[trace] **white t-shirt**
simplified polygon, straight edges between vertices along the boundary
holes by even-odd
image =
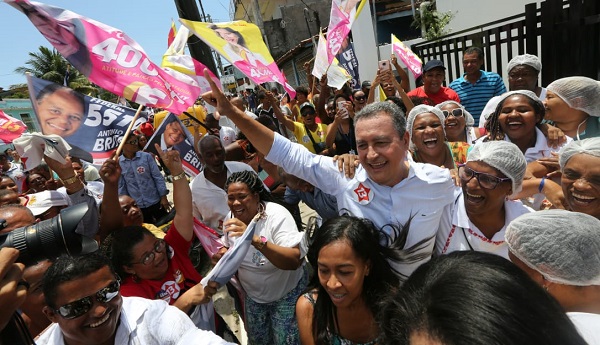
[[[567,315],[571,320],[576,327],[580,334],[585,340],[589,345],[600,345],[600,314],[587,313],[579,312],[568,312]]]
[[[267,303],[279,300],[297,286],[303,274],[303,267],[301,266],[295,270],[283,270],[276,267],[260,252],[251,245],[238,271],[239,281],[250,298],[259,303]],[[265,211],[267,215],[266,219],[259,220],[256,224],[255,235],[263,236],[271,243],[284,247],[294,247],[302,241],[304,233],[299,232],[292,216],[284,207],[273,202],[266,202]],[[300,257],[304,257],[305,253],[304,247],[300,245],[301,252]],[[227,219],[231,219],[231,214],[228,214]]]
[[[461,190],[453,210],[451,227],[447,228],[440,228],[436,238],[436,255],[447,254],[456,251],[460,251],[471,250],[490,253],[498,255],[508,259],[508,248],[505,241],[505,231],[508,224],[514,219],[523,214],[534,211],[532,209],[524,205],[519,201],[507,200],[504,202],[505,212],[505,224],[490,240],[469,220],[464,202],[464,196]]]
[[[187,315],[177,308],[169,305],[164,300],[153,300],[136,297],[123,297],[123,302],[119,324],[116,329],[114,345],[136,345],[197,344],[209,345],[230,344],[212,332],[198,329]],[[36,344],[45,345],[61,345],[65,344],[62,332],[56,323],[48,327],[36,340]]]

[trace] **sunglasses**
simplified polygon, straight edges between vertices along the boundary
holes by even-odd
[[[367,98],[364,96],[358,96],[354,98],[358,101],[366,100],[365,99]]]
[[[88,312],[92,307],[94,303],[93,298],[100,303],[108,303],[118,295],[119,295],[120,284],[120,280],[118,279],[94,294],[95,295],[88,296],[62,306],[54,311],[66,319],[73,319],[81,316]]]
[[[137,262],[133,262],[132,264],[139,264],[148,265],[152,263],[154,261],[155,257],[155,253],[159,253],[163,251],[164,250],[166,246],[166,242],[164,240],[160,239],[158,240],[157,240],[154,246],[153,251],[145,255],[141,260]]]
[[[455,117],[460,117],[464,116],[464,113],[462,108],[457,108],[450,111],[444,110],[442,110],[442,112],[445,118],[449,117],[451,115]]]
[[[476,178],[479,184],[482,188],[492,190],[496,188],[500,183],[510,181],[512,180],[509,178],[502,178],[498,177],[485,173],[475,171],[465,166],[465,164],[460,164],[458,167],[458,175],[464,183],[468,183],[472,178]]]

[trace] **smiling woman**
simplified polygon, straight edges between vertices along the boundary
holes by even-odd
[[[442,111],[434,107],[423,105],[418,105],[409,112],[407,120],[407,131],[410,133],[412,154],[414,161],[423,163],[427,163],[448,168],[449,169],[454,169],[456,164],[464,163],[469,144],[465,142],[457,142],[450,145],[446,142],[444,126],[445,120]]]
[[[224,223],[224,243],[228,247],[235,242],[247,229],[254,229],[252,244],[237,271],[238,279],[246,293],[244,306],[246,317],[245,323],[250,344],[298,344],[298,328],[294,313],[295,302],[306,285],[306,276],[302,259],[306,251],[301,244],[303,233],[299,233],[292,216],[284,207],[273,202],[270,193],[265,189],[261,180],[252,170],[232,173],[225,184],[230,212]]]
[[[578,141],[574,141],[568,145],[561,151],[559,161],[562,174],[561,181],[562,190],[569,209],[576,212],[585,213],[600,219],[600,138],[590,138]]]

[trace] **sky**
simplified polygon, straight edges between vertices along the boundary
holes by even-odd
[[[39,2],[69,10],[86,17],[90,18],[121,30],[143,47],[151,60],[157,64],[161,62],[162,56],[167,48],[167,38],[172,19],[176,21],[176,26],[179,27],[177,9],[173,0],[104,0],[100,1],[76,0],[43,0]],[[40,45],[52,48],[50,43],[42,36],[24,14],[0,0],[0,37],[4,38],[0,42],[0,86],[7,90],[10,85],[26,83],[25,76],[14,72],[15,68],[25,66],[25,62],[29,59],[29,52],[37,52]],[[203,0],[203,5],[206,15],[210,14],[214,22],[222,22],[229,21],[229,8],[230,0]]]

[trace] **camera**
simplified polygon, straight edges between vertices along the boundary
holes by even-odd
[[[53,218],[28,226],[15,229],[5,234],[0,235],[0,248],[7,247],[18,249],[20,253],[18,261],[27,264],[34,263],[44,258],[53,259],[64,253],[70,255],[75,255],[91,253],[98,249],[98,245],[95,240],[77,233],[75,231],[79,223],[88,210],[88,204],[82,203],[61,210],[59,215]],[[0,219],[0,229],[4,227],[6,222]]]

